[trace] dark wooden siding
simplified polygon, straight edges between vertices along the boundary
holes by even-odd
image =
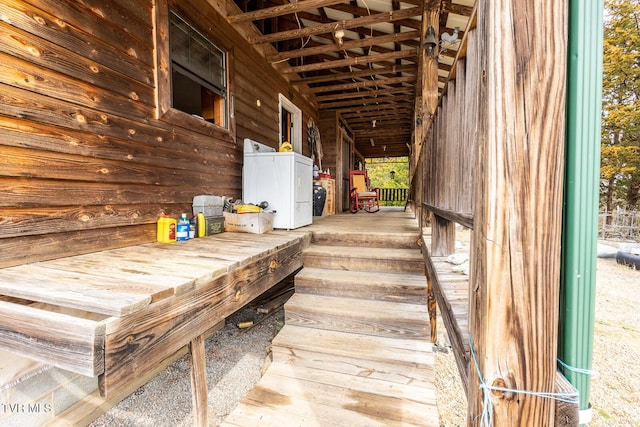
[[[276,146],[278,132],[278,93],[293,93],[286,81],[203,0],[179,2],[180,8],[196,20],[195,24],[230,51],[232,75],[229,82],[234,95],[235,115],[231,131],[225,131],[175,111],[156,119],[153,10],[152,1],[97,0],[35,1],[6,1],[1,4],[0,39],[0,148],[2,155],[0,170],[0,267],[154,241],[156,220],[161,213],[177,216],[190,211],[193,195],[205,193],[241,197],[242,139],[248,137]],[[314,110],[298,96],[292,100],[303,109],[305,121]]]

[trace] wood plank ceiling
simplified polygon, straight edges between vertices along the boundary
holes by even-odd
[[[465,34],[472,16],[475,0],[350,0],[234,0],[241,12],[226,17],[232,25],[245,25],[251,21],[257,30],[247,33],[247,40],[254,45],[271,45],[274,49],[266,58],[282,73],[289,75],[290,82],[311,98],[321,110],[338,110],[353,133],[356,149],[365,157],[386,157],[409,156],[416,119],[416,100],[422,90],[419,72],[424,32],[422,20],[424,4],[434,4],[439,11],[439,28],[435,29],[441,41],[438,57],[438,84],[440,96],[455,71],[455,61],[464,48]],[[457,33],[457,39],[450,43],[444,39]]]

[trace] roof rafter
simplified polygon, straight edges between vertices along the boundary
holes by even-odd
[[[369,37],[365,39],[344,42],[342,47],[334,43],[313,47],[308,47],[290,51],[282,52],[270,56],[268,60],[272,62],[276,62],[296,57],[302,57],[340,51],[379,45],[379,44],[392,43],[414,39],[421,36],[418,31],[405,32],[375,37]]]
[[[305,0],[292,3],[288,3],[284,4],[248,12],[227,16],[227,22],[232,24],[236,23],[260,20],[291,14],[307,10],[316,9],[345,2],[345,0]]]
[[[285,31],[259,36],[249,36],[248,41],[253,44],[270,43],[290,39],[310,36],[320,34],[333,32],[340,29],[344,30],[361,26],[394,21],[421,15],[422,11],[421,6],[408,9],[404,9],[400,11],[392,11],[351,19],[297,29]]]
[[[394,51],[387,53],[382,53],[374,55],[366,55],[331,61],[327,61],[292,67],[284,68],[279,71],[286,74],[293,73],[298,73],[330,69],[332,68],[347,67],[350,65],[363,64],[367,64],[381,61],[385,61],[399,59],[415,58],[417,54],[417,49],[409,49],[411,50]]]

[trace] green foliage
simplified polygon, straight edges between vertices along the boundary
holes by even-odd
[[[640,45],[640,2],[636,0],[605,0],[606,16],[604,33],[603,109],[601,160],[601,179],[606,182],[602,187],[601,198],[608,209],[612,208],[612,204],[631,209],[637,208],[640,200]]]
[[[409,165],[407,156],[398,158],[387,158],[367,159],[366,162],[369,178],[373,187],[388,188],[408,188],[409,182]]]
[[[409,159],[406,157],[400,157],[398,158],[384,158],[366,159],[366,166],[372,187],[387,188],[409,188]],[[406,201],[399,201],[395,202],[382,202],[381,205],[392,206],[403,206]]]

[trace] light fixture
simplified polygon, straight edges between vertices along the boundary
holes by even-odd
[[[437,43],[435,31],[433,27],[429,26],[426,31],[425,36],[423,47],[425,52],[428,56],[434,56]]]
[[[395,178],[395,174],[397,173],[393,170],[391,171],[390,172],[390,177],[393,181]]]

